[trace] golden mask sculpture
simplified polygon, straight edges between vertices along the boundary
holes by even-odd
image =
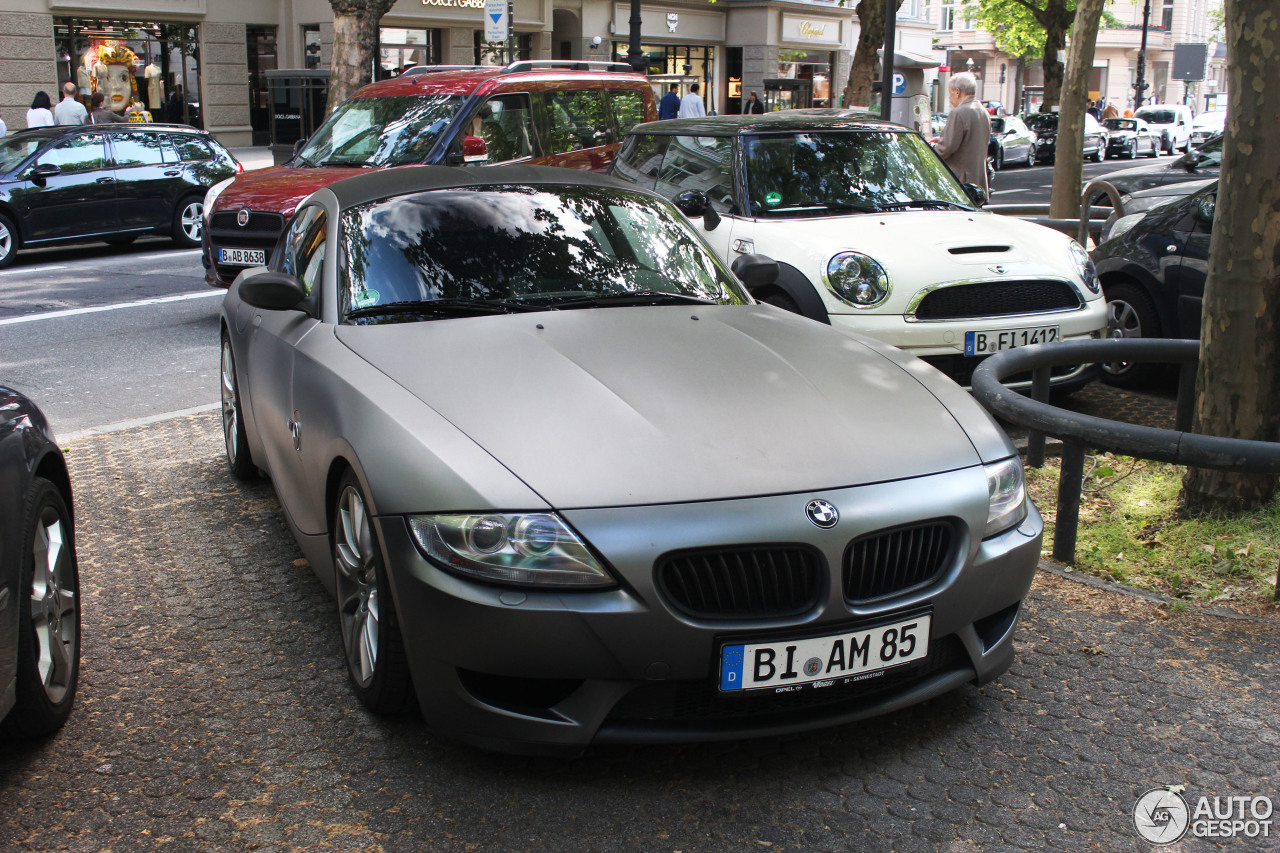
[[[137,59],[136,54],[125,45],[106,45],[98,51],[98,61],[94,68],[94,79],[95,91],[102,91],[105,96],[105,107],[115,112],[123,112],[137,96],[133,66]]]

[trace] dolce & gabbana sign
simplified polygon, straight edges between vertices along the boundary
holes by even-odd
[[[422,5],[427,6],[458,8],[470,8],[483,9],[485,5],[485,0],[422,0]]]
[[[841,22],[834,19],[803,18],[783,14],[782,19],[782,39],[787,42],[838,46],[842,45],[841,30]]]

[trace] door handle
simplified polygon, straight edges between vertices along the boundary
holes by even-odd
[[[181,174],[181,169],[175,169],[173,170],[168,170],[163,173],[166,176],[177,176]]]
[[[1172,254],[1177,252],[1179,248],[1176,244],[1170,244],[1166,246],[1166,253]]]
[[[94,182],[101,184],[105,184],[114,183],[116,179],[113,177],[100,177]]]

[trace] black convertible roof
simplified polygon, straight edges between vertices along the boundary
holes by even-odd
[[[429,165],[383,169],[347,178],[330,185],[326,188],[334,193],[343,209],[380,199],[417,192],[447,189],[509,185],[530,186],[576,186],[605,187],[628,192],[644,192],[637,187],[603,175],[560,167],[516,165],[506,166],[459,167]]]
[[[896,123],[883,120],[865,111],[848,109],[803,109],[781,111],[759,115],[730,115],[666,120],[635,125],[630,134],[692,135],[697,136],[722,136],[776,132],[802,132],[810,130],[837,130],[911,132],[909,128]]]

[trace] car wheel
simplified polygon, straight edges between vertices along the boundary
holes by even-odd
[[[994,158],[994,162],[993,166],[995,171],[999,171],[1003,169],[1004,165],[1004,158],[1003,147],[997,149]]]
[[[19,246],[18,232],[9,218],[0,214],[0,268],[8,267],[13,261]]]
[[[1149,157],[1154,159],[1158,157],[1160,153],[1160,149],[1157,141],[1153,139],[1151,142],[1151,146],[1149,154]]]
[[[203,198],[198,196],[191,196],[181,201],[175,213],[173,226],[171,234],[172,238],[179,246],[191,248],[200,246],[203,223]]]
[[[769,292],[757,300],[789,312],[798,314],[802,313],[797,303],[788,295],[784,292],[776,290]]]
[[[1108,337],[1134,339],[1160,337],[1159,320],[1150,298],[1137,285],[1122,283],[1106,288]],[[1109,384],[1123,388],[1136,388],[1148,384],[1159,372],[1159,365],[1124,362],[1111,362],[1103,365],[1103,379]]]
[[[65,723],[74,703],[80,659],[80,596],[72,517],[61,493],[48,479],[34,477],[28,490],[18,583],[18,638],[14,705],[0,726],[0,732],[9,737],[37,737],[53,733]]]
[[[1126,158],[1131,160],[1136,159],[1137,153],[1137,142],[1136,138],[1130,142],[1126,155]]]
[[[1105,157],[1105,144],[1100,140],[1094,154],[1094,158],[1095,162],[1102,163]]]
[[[238,479],[247,480],[256,477],[257,469],[252,460],[247,441],[246,432],[241,414],[242,408],[238,387],[234,356],[228,335],[222,335],[220,375],[221,413],[227,459],[233,476]]]
[[[353,472],[349,470],[342,476],[333,513],[332,538],[339,617],[344,654],[351,683],[358,699],[368,710],[381,714],[399,714],[411,709],[414,700],[410,673],[381,551],[362,490]]]

